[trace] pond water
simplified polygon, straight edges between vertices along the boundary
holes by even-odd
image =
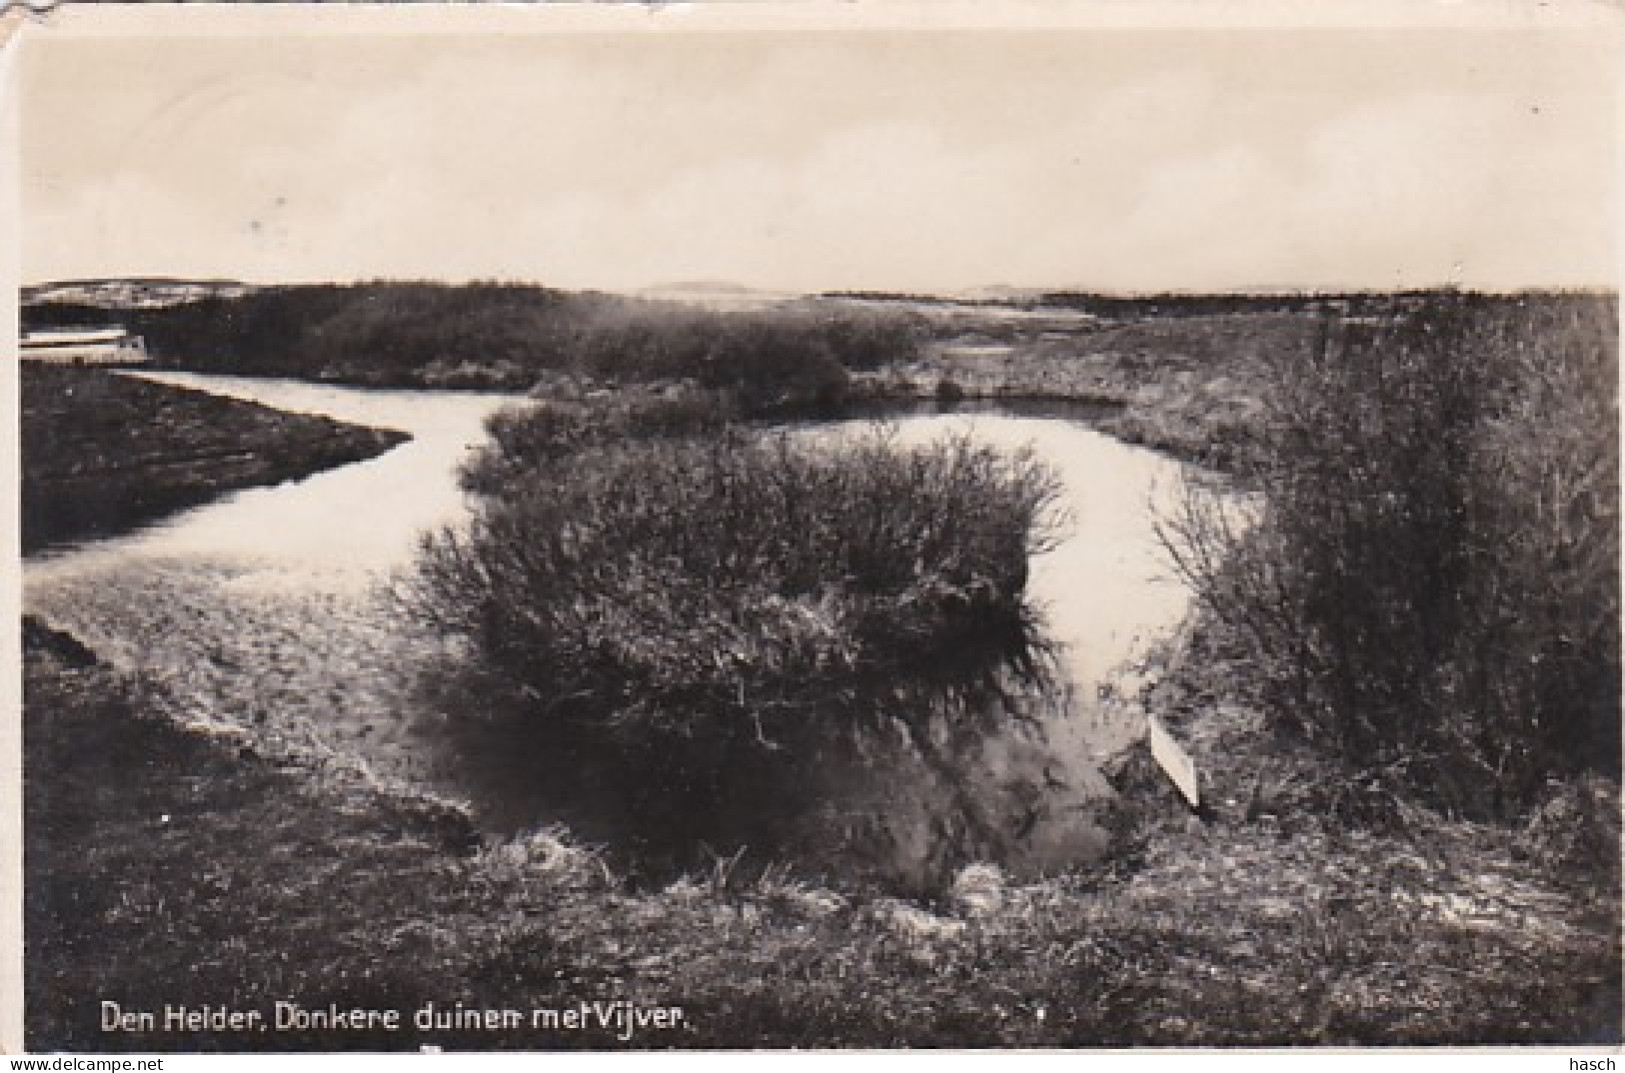
[[[1009,451],[1028,450],[1059,477],[1061,525],[1054,547],[1032,559],[1027,592],[1043,615],[1048,639],[1057,647],[1059,681],[1042,695],[1015,694],[994,702],[1008,709],[1008,725],[954,758],[962,780],[954,793],[898,778],[896,758],[883,759],[872,780],[858,779],[841,786],[841,796],[873,821],[864,829],[869,839],[878,834],[887,859],[871,871],[927,891],[939,886],[966,848],[949,845],[933,814],[956,806],[977,809],[993,831],[983,833],[972,856],[991,857],[1017,877],[1032,878],[1102,856],[1109,846],[1099,807],[1115,796],[1100,766],[1145,735],[1144,719],[1133,706],[1105,702],[1103,692],[1131,692],[1136,686],[1133,664],[1152,642],[1176,629],[1188,610],[1191,595],[1174,574],[1157,535],[1156,518],[1169,512],[1182,484],[1183,464],[1096,432],[1075,420],[997,413],[980,406],[974,411],[903,417],[889,421],[899,444],[916,445],[961,435]],[[871,850],[856,842],[845,851],[861,859]],[[1080,407],[1082,414],[1097,416],[1100,408]]]
[[[373,459],[278,486],[242,491],[132,534],[31,558],[25,565],[26,605],[116,661],[152,672],[201,723],[254,728],[369,771],[470,799],[492,828],[512,830],[546,819],[517,787],[536,778],[477,775],[446,731],[457,715],[425,704],[417,666],[431,661],[432,645],[401,622],[385,591],[392,577],[410,565],[420,531],[456,520],[467,509],[456,483],[457,466],[483,439],[482,422],[498,408],[524,401],[512,396],[348,388],[300,382],[175,373],[141,373],[150,380],[411,433],[413,440]],[[1042,732],[996,735],[960,761],[980,806],[1007,838],[979,848],[1019,875],[1055,871],[1101,852],[1105,838],[1088,807],[1111,793],[1096,765],[1143,734],[1143,727],[1096,701],[1099,688],[1150,640],[1171,630],[1184,615],[1189,597],[1162,556],[1153,525],[1159,502],[1177,490],[1180,464],[1061,419],[976,412],[902,417],[891,421],[904,444],[961,434],[1008,449],[1030,448],[1063,482],[1064,539],[1033,561],[1028,585],[1061,652],[1062,691],[1033,702]],[[923,888],[950,857],[940,813],[951,801],[898,776],[894,758],[832,784],[842,798],[824,819],[867,835],[831,840],[828,823],[801,848],[822,868],[839,871],[843,854],[867,857],[862,870]],[[590,836],[613,834],[574,814],[567,821]]]
[[[66,574],[79,575],[136,559],[226,558],[278,585],[361,585],[410,559],[419,531],[457,518],[464,507],[455,472],[465,455],[484,441],[483,420],[502,406],[524,402],[519,396],[459,392],[356,389],[299,381],[166,372],[140,372],[126,375],[293,411],[409,433],[413,438],[378,457],[274,486],[242,490],[128,534],[68,549],[56,549],[28,561],[28,579],[39,582]]]

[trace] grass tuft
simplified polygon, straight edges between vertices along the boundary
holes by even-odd
[[[960,438],[923,448],[899,447],[884,430],[819,442],[722,425],[709,402],[683,399],[619,405],[596,430],[589,410],[552,408],[496,421],[497,448],[471,467],[471,484],[487,492],[468,530],[445,530],[425,540],[411,599],[416,613],[449,634],[469,639],[479,661],[527,701],[538,732],[595,746],[626,786],[644,788],[665,812],[676,798],[698,814],[740,807],[730,792],[765,793],[793,812],[802,768],[816,768],[819,756],[904,728],[922,750],[936,752],[933,725],[947,719],[964,735],[995,711],[966,693],[1002,677],[1037,678],[1045,669],[1036,615],[1024,598],[1028,557],[1048,540],[1057,486],[1051,474],[1028,456],[1009,456]]]

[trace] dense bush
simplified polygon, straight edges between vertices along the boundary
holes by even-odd
[[[676,386],[663,390],[648,391],[631,388],[594,397],[552,398],[529,407],[500,410],[485,423],[493,443],[467,462],[460,477],[466,490],[498,498],[518,485],[542,479],[538,476],[567,458],[632,440],[668,440],[723,434],[741,415],[734,400],[720,393]]]
[[[459,370],[469,386],[525,388],[542,372],[567,367],[576,328],[612,302],[606,296],[572,294],[540,287],[488,284],[455,287],[424,283],[375,283],[356,285],[278,286],[138,313],[135,324],[158,363],[205,371],[290,376],[370,384],[457,383]]]
[[[1195,492],[1169,530],[1169,545],[1206,604],[1235,630],[1270,677],[1277,716],[1336,750],[1364,772],[1399,779],[1448,806],[1480,814],[1507,814],[1538,798],[1547,779],[1590,766],[1617,770],[1620,746],[1619,565],[1616,314],[1606,301],[1581,299],[1528,302],[1452,296],[1382,322],[1330,324],[1314,351],[1277,368],[1263,455],[1254,464],[1261,505],[1250,528],[1237,509]]]
[[[278,286],[135,313],[132,323],[160,364],[205,371],[304,377],[376,385],[526,389],[551,376],[585,377],[620,384],[684,379],[735,392],[753,408],[839,401],[849,372],[910,359],[919,346],[920,328],[904,315],[857,310],[821,311],[784,307],[748,312],[723,312],[599,293],[572,293],[535,286],[487,283],[458,286],[398,282],[351,285]]]
[[[482,663],[530,699],[531,713],[560,738],[590,739],[704,777],[778,757],[792,761],[888,727],[924,736],[932,731],[910,698],[1005,674],[1038,674],[1041,650],[1025,589],[1028,556],[1048,539],[1056,484],[1037,463],[960,441],[906,449],[879,432],[831,440],[717,428],[704,404],[627,406],[608,422],[612,434],[586,432],[591,414],[546,407],[531,419],[509,416],[498,422],[499,462],[475,463],[485,495],[469,529],[444,531],[424,541],[414,605],[441,629],[470,639]],[[976,706],[936,709],[974,720]]]
[[[839,328],[843,323],[791,312],[717,314],[687,309],[655,309],[603,321],[580,333],[581,370],[598,379],[618,384],[692,379],[707,388],[733,392],[744,409],[758,411],[809,404],[833,405],[845,396],[848,374],[845,358],[861,363],[871,360],[863,342],[869,334],[853,328],[849,338]]]

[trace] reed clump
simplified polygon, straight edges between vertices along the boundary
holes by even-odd
[[[1323,744],[1361,775],[1405,787],[1440,806],[1474,815],[1514,816],[1547,794],[1548,782],[1592,769],[1617,778],[1620,741],[1620,650],[1616,312],[1607,301],[1579,296],[1542,302],[1442,294],[1420,308],[1371,323],[1328,323],[1313,352],[1277,367],[1259,454],[1248,473],[1259,493],[1257,511],[1237,511],[1195,492],[1168,528],[1168,546],[1209,609],[1232,629],[1269,681],[1277,721]]]
[[[659,766],[662,780],[714,781],[727,770],[796,760],[917,720],[923,742],[928,711],[973,721],[980,705],[918,705],[920,695],[1008,674],[1037,675],[1043,660],[1039,622],[1025,595],[1028,558],[1053,536],[1057,483],[1039,462],[958,439],[907,448],[882,429],[791,433],[732,424],[715,398],[681,392],[661,397],[564,406],[549,404],[493,422],[494,446],[468,469],[469,484],[481,493],[472,523],[425,539],[414,584],[414,606],[442,631],[469,639],[479,662],[524,697],[529,714],[553,735],[610,746],[627,764]]]

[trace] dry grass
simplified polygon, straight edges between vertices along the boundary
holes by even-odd
[[[942,902],[922,903],[825,888],[784,869],[749,877],[726,862],[653,890],[630,890],[597,854],[556,829],[476,847],[460,813],[362,784],[340,772],[270,761],[233,742],[151,718],[165,703],[160,691],[97,668],[75,670],[35,653],[28,676],[30,1046],[87,1050],[454,1047],[1067,1046],[1593,1042],[1619,1039],[1619,893],[1573,872],[1563,877],[1519,852],[1516,833],[1430,819],[1390,833],[1314,816],[1247,814],[1241,796],[1257,764],[1291,760],[1235,713],[1214,710],[1195,679],[1173,672],[1152,685],[1197,755],[1219,807],[1211,824],[1194,824],[1149,771],[1125,771],[1120,782],[1149,819],[1137,860],[1031,884],[1012,884],[986,865],[967,870]],[[135,1009],[188,1001],[267,1009],[277,998],[413,1009],[427,1001],[526,1009],[613,998],[684,1007],[686,1028],[619,1041],[609,1032],[326,1034],[110,1037],[96,1029],[97,1001],[108,996]]]
[[[1060,399],[1111,406],[1096,420],[1101,429],[1128,442],[1146,445],[1220,469],[1233,467],[1249,450],[1258,431],[1272,363],[1291,359],[1304,352],[1315,336],[1317,316],[1307,312],[1230,313],[1109,323],[1084,320],[1046,322],[1031,328],[1003,328],[998,346],[971,346],[966,340],[982,341],[986,329],[970,328],[944,338],[909,361],[889,366],[857,379],[857,390],[887,395],[945,399]]]

